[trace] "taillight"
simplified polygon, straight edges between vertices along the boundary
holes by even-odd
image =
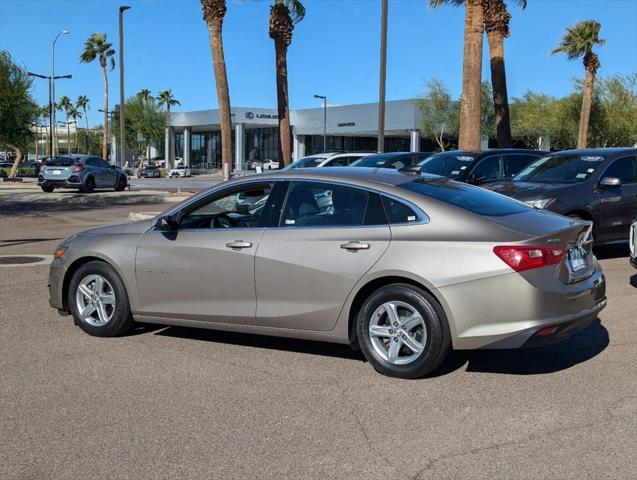
[[[79,165],[76,165],[73,171],[77,173],[80,172],[82,172],[84,170],[84,166],[81,164],[77,164]]]
[[[505,262],[510,267],[517,272],[528,270],[560,263],[565,253],[565,249],[560,247],[536,246],[496,246],[493,250],[495,254]]]
[[[39,172],[45,171],[44,170],[46,166],[47,165],[40,165],[39,168]]]

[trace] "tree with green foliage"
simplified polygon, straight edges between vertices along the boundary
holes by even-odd
[[[167,168],[172,168],[174,159],[174,142],[171,129],[171,108],[180,105],[180,101],[176,99],[172,93],[172,90],[168,89],[158,93],[157,100],[160,106],[166,109],[168,136],[168,149],[165,153],[166,159],[166,164]]]
[[[15,151],[16,157],[10,173],[11,178],[15,176],[19,164],[22,160],[24,151],[28,146],[32,139],[31,125],[38,115],[38,107],[31,96],[30,91],[33,82],[25,70],[15,63],[7,51],[0,51],[0,143]]]
[[[161,141],[163,137],[164,130],[166,126],[166,116],[153,95],[147,96],[142,91],[127,99],[125,106],[125,139],[128,150],[139,155],[140,161],[139,167],[142,169],[146,154],[150,146]],[[120,142],[119,133],[119,119],[117,115],[114,118],[113,125],[117,141]]]
[[[456,107],[457,102],[453,101],[450,93],[445,84],[440,79],[431,79],[426,84],[426,92],[418,101],[418,107],[422,115],[421,126],[423,132],[427,135],[432,135],[434,139],[441,151],[445,151],[449,142],[444,137],[457,134],[453,124]]]
[[[591,20],[578,22],[575,26],[568,28],[559,45],[551,52],[552,54],[561,53],[565,54],[569,60],[573,60],[582,57],[586,73],[584,84],[577,141],[577,148],[581,149],[586,148],[593,95],[594,82],[597,72],[601,65],[598,56],[593,50],[594,46],[602,45],[606,42],[599,35],[601,26],[598,22]]]
[[[80,62],[85,63],[90,63],[97,59],[102,72],[104,88],[104,121],[102,145],[102,157],[108,161],[109,147],[108,116],[109,115],[108,98],[108,84],[107,65],[112,72],[115,66],[114,56],[115,52],[111,43],[107,42],[107,35],[104,33],[94,33],[86,40],[83,51],[80,56]]]

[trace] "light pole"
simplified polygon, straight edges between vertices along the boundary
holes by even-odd
[[[55,46],[58,39],[61,35],[65,35],[69,34],[68,30],[63,30],[59,33],[58,33],[52,43],[52,72],[50,78],[51,84],[50,115],[50,122],[52,130],[51,133],[51,146],[55,145],[56,128],[55,127],[56,123],[55,106],[55,61]],[[53,154],[50,156],[54,157],[56,151],[52,150]]]
[[[114,150],[116,151],[118,150],[117,145],[117,140],[113,130],[114,119],[116,115],[119,115],[119,111],[111,111],[107,112],[109,130],[110,134],[114,140],[115,144]],[[104,109],[98,109],[98,112],[105,113]],[[110,146],[111,139],[109,137],[108,141]],[[122,143],[123,138],[121,138],[119,143]],[[121,123],[121,116],[119,116],[119,120]]]
[[[54,104],[52,96],[52,78],[51,76],[42,75],[31,72],[26,72],[30,76],[40,78],[48,80],[49,96],[49,124],[51,132],[55,130],[53,127],[54,123],[52,123],[53,121]],[[54,148],[54,138],[52,132],[49,139],[50,141],[50,146],[49,153],[50,157],[55,157]],[[65,75],[53,77],[55,79],[71,79],[73,75]]]
[[[384,152],[385,118],[385,99],[386,77],[386,63],[387,41],[387,28],[388,6],[388,0],[382,0],[381,15],[381,30],[380,53],[380,74],[379,97],[378,133],[378,145],[377,149],[379,153]]]
[[[327,106],[327,100],[326,96],[319,95],[315,94],[313,98],[322,99],[323,101],[323,108],[324,112],[323,125],[323,153],[327,152],[327,141],[326,128]]]
[[[118,157],[118,166],[123,167],[125,161],[126,149],[126,144],[123,140],[125,135],[125,116],[124,112],[125,106],[124,81],[124,49],[123,26],[123,12],[131,8],[130,6],[119,6],[119,70],[120,92],[120,149]]]

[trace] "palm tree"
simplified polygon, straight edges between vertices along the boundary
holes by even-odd
[[[224,180],[228,180],[232,167],[232,131],[230,101],[226,67],[223,49],[222,32],[223,21],[227,11],[226,0],[200,0],[202,5],[203,17],[207,25],[215,78],[220,119],[221,131],[222,166]]]
[[[280,140],[279,145],[279,157],[284,166],[291,162],[291,148],[287,67],[287,50],[292,40],[293,26],[305,17],[305,8],[299,0],[275,0],[270,10],[269,29],[269,36],[274,40],[276,61],[276,75],[279,133]]]
[[[148,89],[142,89],[136,94],[144,101],[148,101],[152,96],[151,91]]]
[[[459,149],[470,150],[479,150],[481,142],[480,120],[481,116],[481,81],[483,34],[483,11],[482,0],[429,0],[429,5],[434,8],[443,5],[465,5],[464,49],[463,58],[463,69],[459,137]]]
[[[504,38],[510,37],[509,22],[511,17],[503,0],[483,0],[484,22],[490,53],[490,59],[491,79],[493,91],[493,101],[494,105],[497,143],[500,148],[510,147],[512,143],[505,67],[504,50]],[[522,9],[526,8],[527,0],[515,0]]]
[[[102,146],[102,157],[108,161],[108,141],[109,137],[108,126],[108,86],[107,65],[109,65],[111,71],[114,69],[115,63],[114,57],[116,51],[112,48],[112,44],[107,42],[107,35],[104,33],[94,33],[86,40],[83,51],[80,56],[80,62],[85,63],[89,63],[98,58],[102,71],[104,86],[104,114]]]
[[[72,118],[75,125],[74,137],[76,154],[79,154],[78,131],[78,123],[77,119],[82,117],[82,115],[77,108],[72,104],[67,114]]]
[[[68,96],[62,96],[59,101],[58,105],[60,110],[63,110],[66,116],[67,142],[67,154],[71,155],[70,127],[69,124],[70,111],[72,107],[73,109],[73,104],[71,100]]]
[[[169,89],[159,92],[157,98],[159,105],[166,108],[168,139],[168,151],[166,151],[167,164],[167,168],[172,168],[173,157],[173,146],[174,148],[171,129],[171,107],[180,105],[180,101],[175,98],[172,93],[172,90]]]
[[[601,65],[597,54],[593,52],[593,47],[597,45],[603,45],[606,41],[598,36],[601,28],[600,23],[592,20],[580,22],[567,30],[560,43],[551,53],[564,53],[570,61],[583,56],[583,62],[585,69],[585,76],[578,134],[577,148],[580,149],[586,148],[589,122],[592,103],[594,82],[597,71]]]
[[[83,111],[83,115],[85,119],[86,137],[87,141],[86,142],[87,154],[89,154],[89,143],[88,139],[89,131],[89,125],[87,111],[90,107],[89,106],[90,101],[86,95],[80,95],[75,103],[77,109],[81,108]]]

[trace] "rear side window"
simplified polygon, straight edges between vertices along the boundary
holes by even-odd
[[[99,165],[96,158],[88,158],[85,163],[90,166],[95,167],[99,166]]]
[[[487,190],[462,183],[439,179],[419,178],[400,185],[398,187],[447,203],[480,215],[497,217],[526,212],[531,208],[511,199]]]
[[[319,227],[342,226],[363,226],[369,195],[367,191],[349,187],[315,182],[293,182],[290,187],[283,212],[281,227]]]
[[[619,178],[624,183],[632,183],[637,182],[637,157],[624,157],[613,162],[606,171],[603,176],[606,177],[612,177]]]
[[[390,224],[400,224],[416,222],[419,218],[412,208],[401,202],[387,197],[383,197],[383,202]]]

